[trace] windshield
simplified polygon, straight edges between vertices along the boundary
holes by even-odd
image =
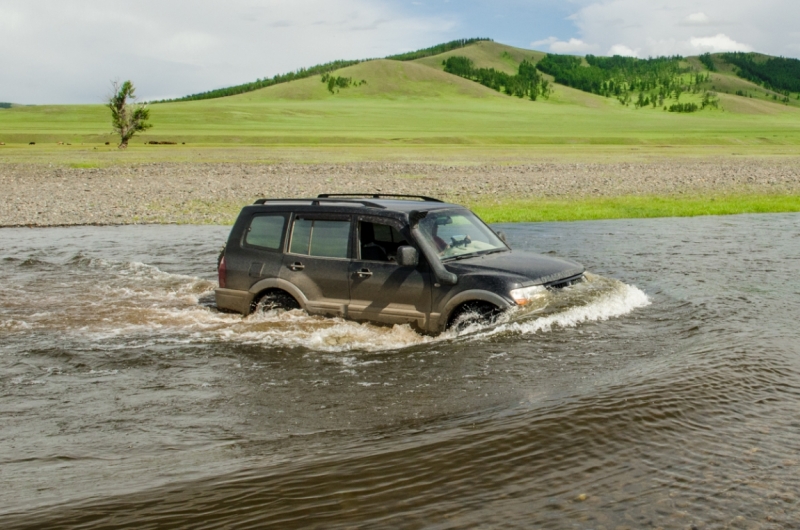
[[[446,212],[431,212],[419,222],[421,234],[434,246],[442,260],[463,256],[481,254],[494,251],[507,250],[507,246],[476,215],[466,210],[459,210]]]

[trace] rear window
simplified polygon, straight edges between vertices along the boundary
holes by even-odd
[[[250,245],[268,249],[276,250],[280,249],[286,221],[285,215],[260,215],[253,218],[245,236],[245,243]]]
[[[295,254],[303,254],[312,256],[336,258],[347,258],[351,224],[349,220],[316,220],[297,218],[294,223],[290,251]]]

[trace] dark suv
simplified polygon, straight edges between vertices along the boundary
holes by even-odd
[[[301,308],[310,313],[388,324],[408,323],[423,332],[438,333],[470,317],[489,318],[510,307],[524,305],[547,288],[563,287],[583,279],[584,267],[571,261],[511,250],[502,233],[496,233],[467,208],[428,197],[417,196],[364,194],[340,195],[325,194],[313,199],[259,199],[255,204],[244,207],[232,229],[218,266],[219,278],[216,300],[218,308],[246,315],[260,308]]]

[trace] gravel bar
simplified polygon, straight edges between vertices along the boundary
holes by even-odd
[[[53,226],[95,224],[172,223],[230,223],[239,206],[261,197],[312,197],[319,193],[368,192],[423,194],[466,203],[544,198],[558,199],[639,195],[721,194],[738,193],[800,194],[800,157],[776,158],[673,159],[639,163],[543,163],[539,164],[450,166],[446,165],[371,162],[339,164],[285,164],[267,165],[224,163],[205,164],[183,163],[161,163],[88,169],[8,164],[0,166],[0,185],[5,197],[0,206],[0,226]]]

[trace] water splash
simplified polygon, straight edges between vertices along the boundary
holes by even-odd
[[[134,339],[153,341],[161,344],[210,343],[220,342],[262,347],[297,349],[332,353],[393,351],[428,343],[454,341],[474,341],[500,334],[527,334],[549,332],[558,327],[568,327],[622,316],[651,303],[641,290],[615,280],[588,274],[585,282],[568,288],[544,293],[535,303],[521,310],[508,311],[494,324],[477,324],[460,331],[448,331],[435,337],[419,334],[408,325],[383,326],[308,315],[300,310],[260,312],[246,317],[218,312],[212,302],[215,283],[202,278],[165,272],[154,266],[139,262],[117,262],[76,254],[63,265],[77,274],[64,288],[80,295],[67,297],[57,290],[32,298],[33,307],[26,307],[27,316],[19,315],[2,323],[6,331],[18,331],[30,326],[54,329],[76,337],[87,336],[97,340],[114,340],[124,343]]]
[[[486,337],[499,334],[517,334],[526,335],[552,331],[557,328],[575,327],[583,323],[602,321],[623,316],[651,304],[650,300],[645,293],[636,287],[619,281],[595,275],[587,274],[587,280],[585,284],[567,288],[560,292],[548,292],[550,313],[532,318],[514,318],[513,312],[510,319],[478,334],[477,337]]]

